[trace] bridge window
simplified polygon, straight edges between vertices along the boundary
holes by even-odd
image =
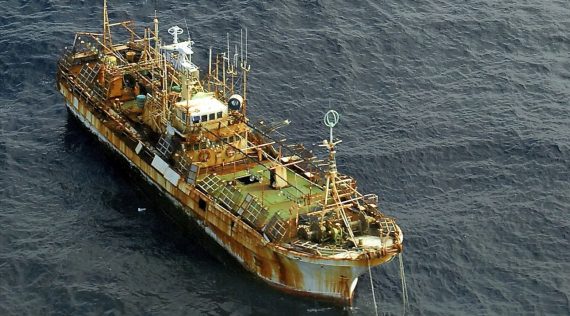
[[[192,116],[191,121],[192,119],[192,123],[199,123],[200,121],[200,116]]]
[[[202,115],[201,118],[201,122],[206,122],[208,120],[208,116],[206,115]]]
[[[220,118],[222,118],[223,112],[218,112],[217,115],[218,120]]]

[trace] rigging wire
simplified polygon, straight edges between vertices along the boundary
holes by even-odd
[[[399,259],[399,264],[401,283],[402,291],[402,295],[403,311],[402,315],[405,315],[407,306],[409,309],[409,304],[407,286],[405,278],[405,273],[402,253],[399,253],[398,257]]]
[[[374,287],[373,283],[371,270],[370,263],[370,259],[368,258],[367,260],[368,264],[368,268],[370,283],[372,294],[374,306],[375,311],[375,315],[377,316],[379,315],[378,312],[377,302],[376,300]]]

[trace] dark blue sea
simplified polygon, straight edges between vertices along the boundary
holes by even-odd
[[[329,134],[321,119],[330,107],[342,114],[334,134],[343,140],[337,152],[340,170],[356,177],[363,192],[379,194],[382,211],[398,219],[405,236],[404,258],[410,305],[407,315],[570,315],[570,2],[566,0],[402,0],[172,1],[142,1],[110,0],[110,20],[133,19],[139,26],[150,25],[156,9],[163,39],[171,41],[166,29],[175,24],[188,29],[195,43],[195,62],[206,69],[209,46],[224,48],[228,31],[238,41],[240,29],[247,28],[249,61],[252,66],[248,109],[252,120],[278,121],[290,118],[291,126],[282,131],[290,141],[313,147]],[[101,31],[102,1],[50,0],[2,0],[0,18],[0,315],[373,315],[375,311],[369,275],[361,277],[351,310],[280,293],[263,284],[231,261],[224,260],[191,232],[183,232],[160,212],[169,203],[69,116],[55,85],[56,62],[64,47],[72,44],[75,31]],[[398,316],[403,312],[398,263],[394,261],[371,271],[379,313]]]

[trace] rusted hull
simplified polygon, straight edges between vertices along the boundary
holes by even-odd
[[[65,96],[67,108],[97,137],[120,155],[142,174],[147,181],[155,186],[178,206],[182,215],[191,218],[203,228],[205,232],[224,248],[246,268],[273,286],[291,293],[321,298],[345,304],[351,303],[359,275],[367,271],[369,265],[375,266],[390,260],[395,254],[379,254],[376,258],[342,259],[329,258],[297,252],[267,241],[259,233],[237,217],[214,201],[208,196],[182,180],[172,183],[149,163],[148,157],[143,157],[145,144],[136,140],[127,139],[113,128],[89,103],[89,97],[75,93],[71,82],[59,82],[61,93]]]

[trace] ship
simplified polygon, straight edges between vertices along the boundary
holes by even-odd
[[[103,4],[102,29],[96,32],[77,32],[72,45],[65,48],[57,66],[57,88],[64,98],[68,111],[102,142],[121,157],[149,183],[172,201],[177,222],[191,221],[248,271],[275,288],[294,294],[351,305],[359,277],[374,267],[387,263],[403,252],[403,233],[394,218],[385,215],[379,210],[377,194],[360,194],[355,179],[339,171],[336,162],[336,150],[340,140],[334,138],[333,129],[339,120],[339,114],[332,110],[325,114],[324,123],[331,131],[322,143],[323,159],[318,159],[312,150],[300,144],[288,144],[277,130],[288,125],[288,121],[269,123],[262,120],[256,124],[246,115],[248,106],[247,86],[250,67],[247,48],[248,32],[240,31],[239,42],[219,50],[209,49],[207,69],[203,71],[192,60],[194,42],[188,36],[182,41],[184,30],[177,26],[168,27],[171,43],[163,42],[159,35],[159,23],[156,15],[145,27],[137,28],[133,21],[109,22],[107,0]]]

